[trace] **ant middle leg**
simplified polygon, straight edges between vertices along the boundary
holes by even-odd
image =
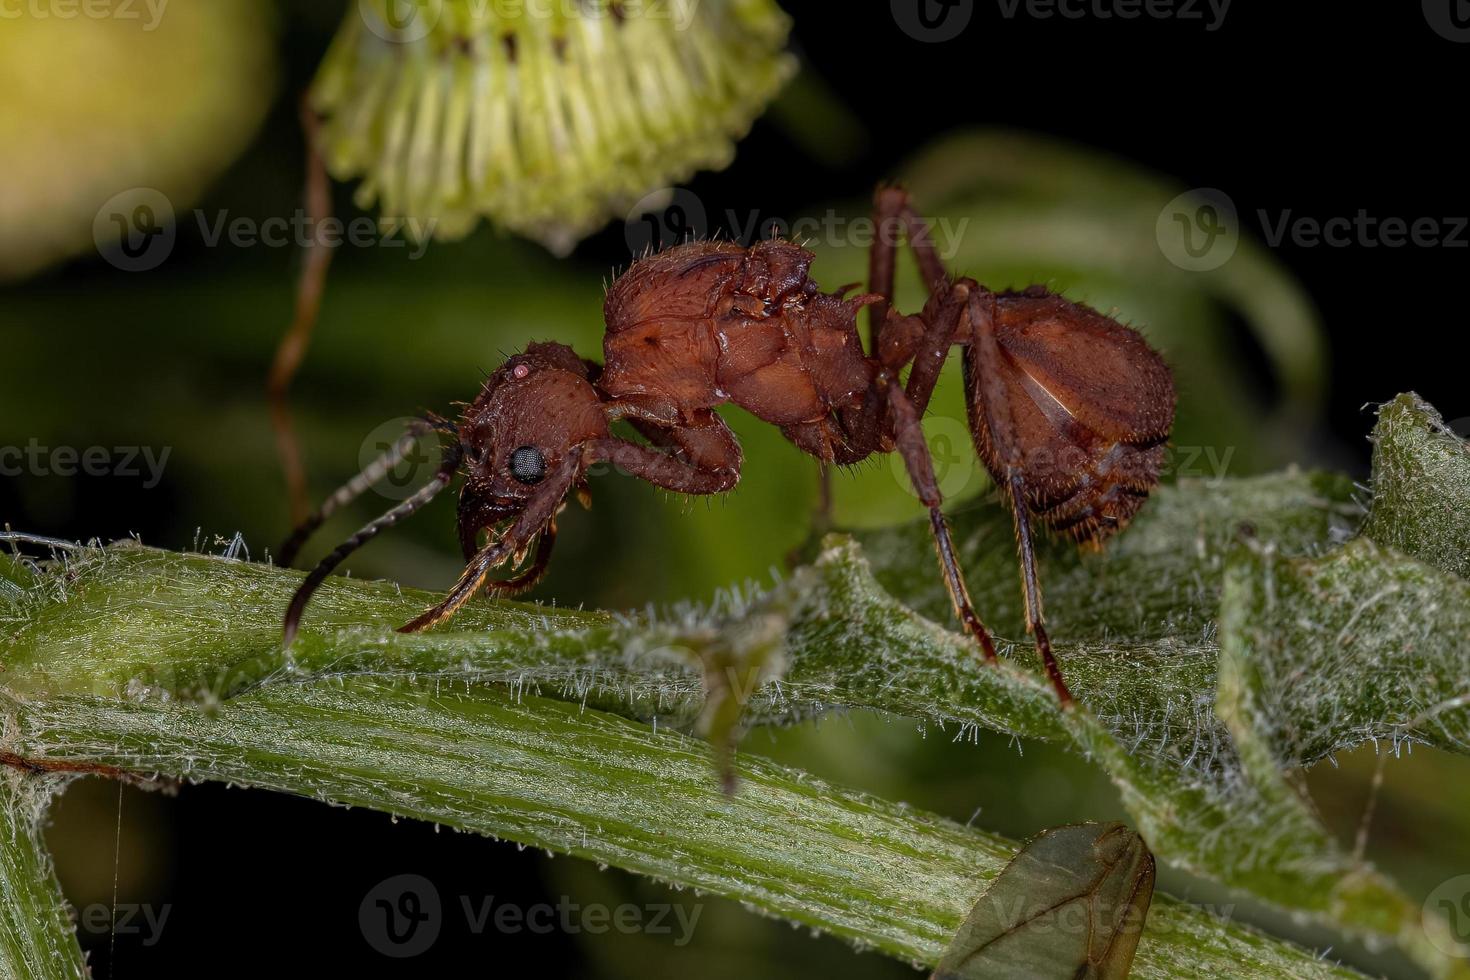
[[[944,293],[948,287],[948,275],[934,245],[928,225],[914,211],[908,192],[899,186],[880,186],[875,193],[873,213],[877,235],[869,254],[869,291],[882,296],[883,300],[869,306],[870,332],[875,343],[888,318],[894,294],[897,254],[900,246],[896,232],[901,231],[915,255],[926,286],[932,296]]]
[[[915,213],[906,189],[884,185],[874,195],[874,220],[878,230],[870,255],[870,291],[885,298],[870,307],[874,354],[892,371],[911,364],[905,393],[919,416],[923,417],[952,346],[968,341],[966,310],[969,294],[981,289],[971,278],[951,282],[933,242],[928,224]],[[930,295],[919,316],[904,317],[891,309],[900,232],[914,253]]]
[[[996,663],[997,657],[994,642],[973,607],[956,554],[947,521],[941,509],[942,498],[934,472],[932,460],[922,429],[919,416],[900,385],[893,380],[887,390],[898,451],[904,460],[912,485],[929,512],[931,527],[940,564],[955,613],[967,632],[979,642],[985,662]]]

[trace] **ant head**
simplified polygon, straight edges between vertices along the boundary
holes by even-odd
[[[467,477],[461,499],[461,520],[484,529],[520,513],[547,475],[557,469],[574,446],[610,435],[601,399],[590,378],[590,366],[565,345],[538,342],[510,359],[488,379],[481,393],[465,413],[460,429]]]

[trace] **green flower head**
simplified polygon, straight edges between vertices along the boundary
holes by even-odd
[[[698,170],[723,168],[733,159],[734,145],[796,69],[785,47],[790,21],[773,0],[359,0],[351,9],[318,74],[311,98],[325,120],[322,149],[330,170],[338,179],[362,178],[357,201],[366,208],[378,204],[384,225],[395,230],[412,218],[438,238],[461,238],[484,216],[561,254],[652,190],[682,182]]]

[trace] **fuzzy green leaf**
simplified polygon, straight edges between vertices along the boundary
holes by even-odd
[[[1374,540],[1464,578],[1470,578],[1470,456],[1470,443],[1448,426],[1433,407],[1412,393],[1402,395],[1380,407],[1374,432],[1373,499],[1364,533]]]

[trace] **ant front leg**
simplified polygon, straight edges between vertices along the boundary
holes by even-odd
[[[931,527],[941,567],[954,609],[964,628],[979,642],[986,663],[996,663],[997,657],[994,642],[973,607],[956,554],[948,525],[941,509],[942,499],[934,472],[932,460],[917,413],[899,384],[894,380],[887,389],[898,451],[904,459],[913,487],[929,511]]]
[[[601,439],[588,444],[589,462],[608,462],[630,474],[663,489],[678,493],[705,495],[727,492],[738,484],[742,461],[742,453],[733,433],[718,415],[711,411],[700,414],[697,425],[661,428],[643,419],[633,419],[635,427],[660,449],[616,438]]]
[[[554,517],[537,536],[536,550],[531,566],[519,576],[502,581],[486,581],[484,591],[487,596],[515,597],[529,591],[537,586],[546,575],[557,536],[556,521]],[[480,529],[467,530],[470,526],[462,524],[460,530],[463,557],[466,562],[472,561],[480,550],[478,539]]]
[[[400,628],[397,632],[410,633],[425,630],[451,617],[485,585],[491,572],[528,548],[533,539],[540,533],[545,556],[549,558],[551,543],[555,538],[554,519],[568,493],[572,490],[586,462],[583,449],[576,447],[569,452],[556,471],[550,473],[509,529],[502,535],[489,541],[468,563],[459,580],[442,601]],[[536,565],[528,576],[545,570],[539,550]],[[518,580],[512,580],[500,588],[515,584]]]
[[[484,589],[486,596],[517,596],[534,588],[545,577],[557,535],[556,521],[554,517],[537,536],[535,556],[529,569],[519,576],[502,581],[486,581]],[[458,525],[458,531],[463,558],[467,563],[473,560],[481,549],[479,539],[482,531],[494,532],[494,520],[488,523],[481,499],[473,495],[468,485],[461,494]],[[521,556],[517,555],[514,562],[519,565]]]

